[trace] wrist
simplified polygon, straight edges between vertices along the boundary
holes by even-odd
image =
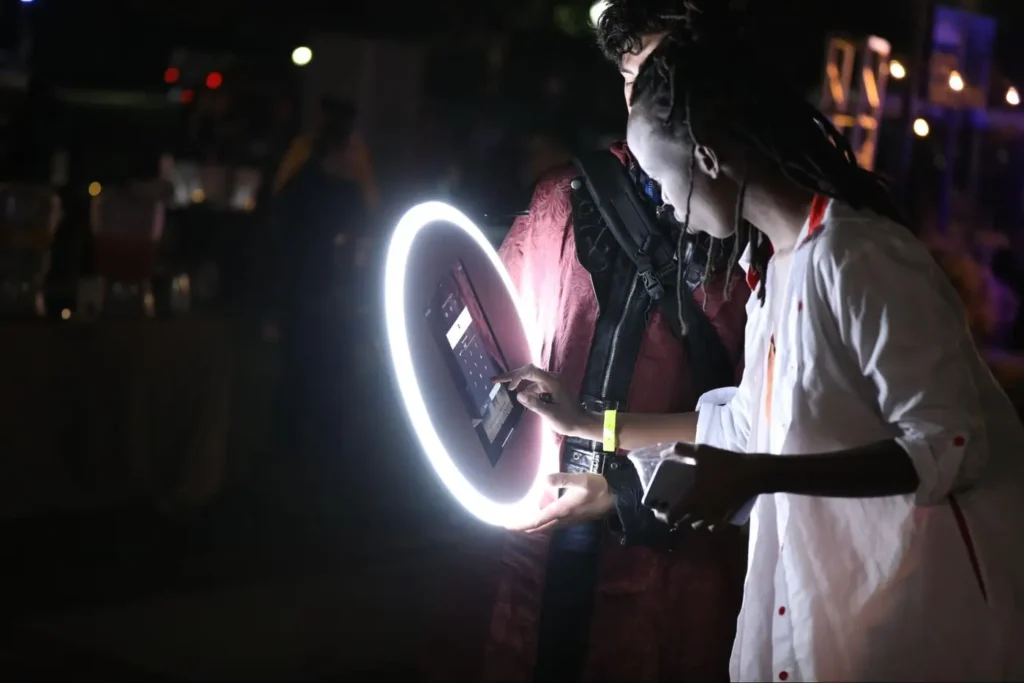
[[[777,466],[782,459],[768,454],[746,454],[742,457],[747,487],[753,495],[772,494],[783,490],[780,480],[780,472]]]
[[[592,441],[603,441],[603,414],[584,411],[582,415],[579,423],[569,436]]]

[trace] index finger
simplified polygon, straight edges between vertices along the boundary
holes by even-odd
[[[493,377],[492,381],[496,383],[508,383],[511,390],[515,390],[522,381],[530,381],[540,383],[545,381],[549,374],[531,364]]]

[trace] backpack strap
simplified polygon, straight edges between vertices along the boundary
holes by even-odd
[[[696,390],[700,393],[731,384],[735,381],[735,367],[714,326],[697,303],[688,287],[677,288],[678,263],[675,245],[658,226],[652,211],[637,189],[627,170],[617,157],[608,151],[581,154],[574,161],[588,192],[608,229],[636,269],[649,300],[659,307],[668,325],[687,350]],[[681,329],[680,310],[686,325],[686,333]]]

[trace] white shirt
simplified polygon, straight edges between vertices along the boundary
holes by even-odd
[[[807,225],[793,255],[787,288],[766,294],[779,305],[769,451],[776,455],[828,453],[895,438],[911,457],[921,482],[914,495],[867,499],[837,499],[780,494],[760,496],[751,518],[748,571],[731,664],[733,681],[1024,680],[1024,428],[972,343],[957,295],[924,246],[904,228],[882,218],[833,202],[820,229],[809,235]],[[773,326],[756,296],[749,297],[746,334],[746,370],[738,388],[707,393],[700,401],[697,442],[741,452],[759,451],[761,420],[752,413],[763,408],[765,360]]]
[[[767,381],[762,382],[761,396],[759,402],[760,407],[756,412],[756,417],[759,424],[756,431],[757,439],[754,452],[771,453],[778,452],[778,447],[772,444],[773,433],[777,438],[781,430],[772,430],[767,405],[774,400],[778,390],[778,383],[769,386]],[[769,262],[766,275],[768,282],[766,291],[784,292],[788,287],[790,268],[792,261],[792,250],[782,254],[776,253]],[[775,339],[779,332],[779,323],[781,315],[781,301],[783,297],[766,297],[765,310],[768,316],[767,323],[770,327],[770,340]],[[767,356],[765,362],[765,372],[769,372]]]

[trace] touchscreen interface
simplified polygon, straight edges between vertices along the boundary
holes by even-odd
[[[505,385],[493,384],[491,378],[506,371],[506,364],[463,266],[460,262],[440,280],[426,313],[431,331],[439,345],[449,371],[460,390],[470,420],[487,453],[492,465],[497,465],[502,449],[524,409]]]

